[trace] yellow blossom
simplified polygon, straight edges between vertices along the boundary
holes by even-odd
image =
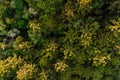
[[[65,70],[66,67],[67,69],[68,65],[62,62],[58,62],[55,64],[55,68],[57,72],[61,72]]]
[[[0,47],[3,51],[6,47],[6,44],[4,43],[0,43]]]
[[[17,78],[20,80],[25,80],[31,78],[33,74],[34,70],[34,68],[35,66],[31,64],[24,64],[17,72]]]

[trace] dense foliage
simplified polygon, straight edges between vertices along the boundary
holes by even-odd
[[[120,0],[0,0],[0,80],[120,80]]]

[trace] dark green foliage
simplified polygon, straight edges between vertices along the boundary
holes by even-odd
[[[120,22],[120,0],[62,0],[2,0],[0,3],[0,80],[40,80],[120,80]],[[16,63],[13,61],[17,61]]]

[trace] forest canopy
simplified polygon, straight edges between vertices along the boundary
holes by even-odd
[[[120,80],[120,0],[0,0],[0,80]]]

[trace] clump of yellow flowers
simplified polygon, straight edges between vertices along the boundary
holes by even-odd
[[[116,31],[120,32],[120,20],[119,19],[117,20],[114,19],[112,20],[111,21],[113,25],[109,26],[109,29],[112,31]]]
[[[22,42],[18,45],[19,49],[24,49],[22,50],[30,49],[32,47],[30,43],[27,41],[23,42]]]
[[[80,6],[80,9],[84,11],[80,11],[84,13],[82,14],[86,14],[85,11],[89,12],[92,8],[91,4],[92,0],[77,0]]]
[[[20,65],[23,61],[19,56],[18,58],[15,54],[13,57],[8,57],[8,58],[4,60],[0,60],[0,73],[1,77],[7,76],[7,74],[13,73],[11,71],[16,69],[16,68],[20,66]]]
[[[34,21],[30,21],[29,24],[29,28],[34,31],[41,31],[41,28],[39,26],[41,25],[39,24],[35,21],[33,20]]]
[[[68,65],[63,62],[57,62],[55,65],[55,69],[57,72],[61,72],[65,70],[66,67],[67,69]]]
[[[33,74],[35,66],[31,64],[27,64],[25,63],[17,72],[17,79],[21,80],[25,80],[29,79],[33,77]]]
[[[85,33],[80,36],[81,40],[81,45],[84,46],[89,46],[91,39],[92,38],[90,34],[86,33]]]
[[[78,4],[85,5],[91,2],[91,0],[76,0],[80,3]]]
[[[66,50],[63,50],[64,55],[64,59],[68,59],[66,58],[70,57],[74,56],[74,52],[69,49],[64,49]]]
[[[0,43],[0,48],[3,50],[5,50],[6,46],[6,44],[4,43]]]
[[[99,66],[100,65],[105,66],[107,63],[107,61],[111,60],[111,56],[109,55],[105,56],[103,56],[95,57],[93,59],[93,66]]]
[[[54,40],[51,40],[47,46],[46,51],[50,52],[51,50],[52,52],[56,51],[57,47],[57,45]]]
[[[17,79],[22,80],[26,80],[34,76],[32,76],[33,74],[34,70],[35,71],[34,67],[35,69],[35,65],[31,64],[27,64],[21,57],[17,57],[15,54],[13,57],[8,57],[8,58],[4,60],[0,60],[0,79],[4,80],[4,77],[7,77],[12,75],[13,74],[17,74],[12,76],[16,76]]]
[[[13,43],[13,47],[17,50],[21,50],[25,51],[27,49],[33,48],[32,47],[31,43],[27,41],[23,41],[23,37],[20,36],[19,35]]]

